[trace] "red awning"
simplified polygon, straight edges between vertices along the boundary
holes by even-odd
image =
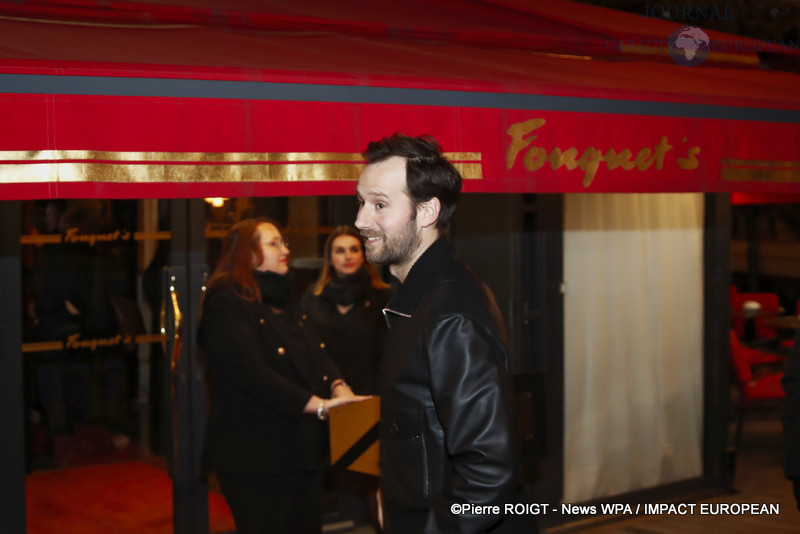
[[[464,170],[468,190],[522,192],[701,191],[800,192],[800,74],[763,69],[759,62],[764,52],[797,59],[797,44],[766,43],[708,31],[712,51],[699,67],[680,66],[668,55],[665,42],[678,25],[562,0],[532,7],[522,0],[498,0],[476,4],[443,0],[375,6],[374,2],[339,3],[305,0],[298,2],[111,2],[103,5],[75,0],[0,4],[0,106],[6,127],[0,131],[0,194],[4,198],[92,196],[214,196],[351,193],[366,142],[396,131],[433,134]]]

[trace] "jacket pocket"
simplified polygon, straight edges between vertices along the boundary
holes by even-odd
[[[400,505],[415,508],[428,508],[441,490],[440,472],[441,462],[436,462],[437,447],[425,425],[425,415],[418,409],[411,410],[387,410],[383,415],[381,422],[382,427],[381,438],[381,468],[382,490],[388,500]]]

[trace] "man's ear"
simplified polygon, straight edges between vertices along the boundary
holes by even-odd
[[[432,197],[430,200],[420,203],[417,208],[417,218],[421,227],[425,228],[436,224],[441,210],[441,201],[436,197]]]

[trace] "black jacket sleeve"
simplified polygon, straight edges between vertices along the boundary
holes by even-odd
[[[436,411],[444,432],[446,453],[450,458],[451,480],[445,480],[442,495],[434,505],[425,528],[425,533],[472,533],[485,532],[502,519],[502,515],[491,514],[477,515],[452,513],[451,505],[455,503],[498,505],[502,511],[505,503],[512,501],[517,485],[519,468],[517,455],[510,379],[507,368],[506,354],[497,336],[492,334],[484,324],[464,315],[453,315],[443,318],[433,329],[428,344],[431,385]]]

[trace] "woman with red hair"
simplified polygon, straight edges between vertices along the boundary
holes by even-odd
[[[266,218],[244,220],[234,225],[224,242],[218,266],[208,281],[198,339],[205,356],[209,386],[209,410],[202,461],[205,468],[216,473],[222,491],[231,509],[239,534],[256,534],[284,532],[320,534],[321,529],[321,472],[325,438],[324,422],[331,407],[363,399],[354,395],[329,357],[324,344],[306,324],[306,318],[291,295],[291,285],[287,277],[289,270],[289,249],[277,223]]]

